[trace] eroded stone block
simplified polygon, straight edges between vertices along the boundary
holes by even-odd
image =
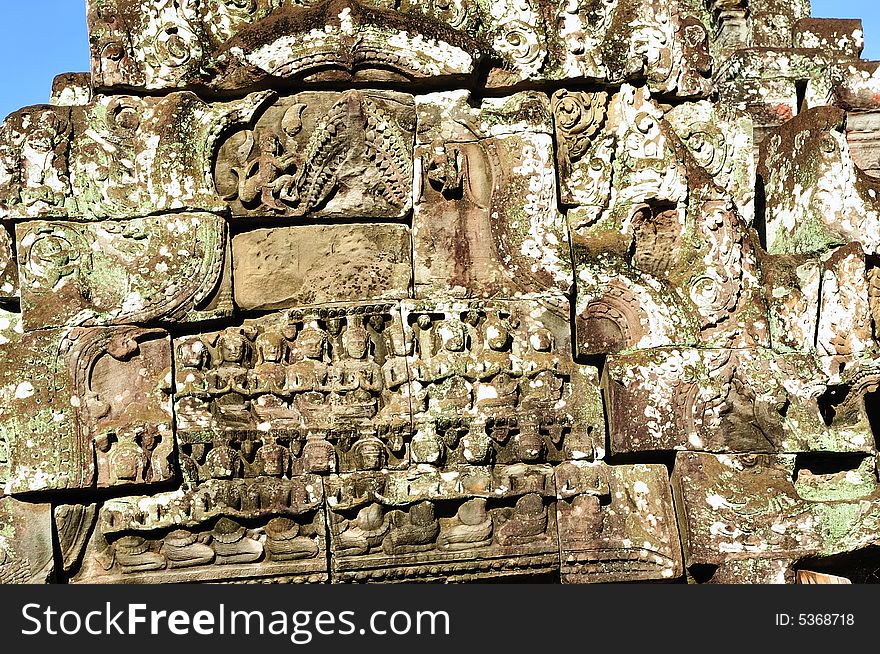
[[[814,356],[794,354],[781,355],[768,350],[709,350],[665,348],[610,357],[605,367],[603,381],[612,450],[616,452],[657,451],[683,449],[729,452],[873,451],[874,447],[866,421],[856,411],[851,428],[845,428],[846,419],[833,422],[824,411],[828,409],[831,382]]]
[[[610,466],[603,462],[578,462],[562,463],[555,470],[562,581],[566,583],[602,583],[628,581],[671,580],[684,574],[678,531],[666,466],[654,464],[622,465]]]
[[[170,392],[171,380],[170,342],[166,332],[128,327],[54,330],[20,333],[21,325],[5,328],[0,356],[0,451],[7,451],[5,466],[0,459],[0,478],[7,494],[81,488],[142,485],[167,481],[175,476]],[[15,314],[5,314],[0,323],[10,325]]]
[[[412,260],[410,232],[405,226],[371,224],[367,225],[300,226],[255,230],[237,235],[233,240],[235,302],[241,309],[276,309],[338,302],[396,300],[408,298],[411,294]]]
[[[411,301],[404,304],[404,321],[412,387],[411,396],[416,433],[411,446],[413,462],[439,465],[458,463],[474,464],[555,461],[591,458],[604,450],[604,428],[596,367],[576,364],[571,357],[569,322],[536,301],[430,302]]]
[[[854,551],[876,543],[878,526],[877,481],[873,458],[864,459],[858,467],[829,472],[821,469],[814,473],[803,459],[792,455],[771,456],[715,455],[704,453],[678,453],[672,478],[679,520],[682,527],[686,567],[709,566],[710,571],[716,567],[722,583],[794,583],[792,565],[801,559]]]
[[[50,504],[35,504],[22,502],[10,497],[3,497],[0,493],[0,584],[42,584],[54,581],[55,568],[52,539],[52,508]]]
[[[126,221],[85,223],[36,221],[17,225],[22,285],[22,307],[25,328],[29,330],[68,326],[188,322],[229,316],[232,312],[231,262],[225,220],[214,215],[181,213]]]
[[[326,480],[331,549],[331,574],[337,582],[448,581],[476,580],[503,576],[544,574],[558,570],[559,562],[553,470],[548,466],[451,467],[446,472],[414,470],[382,473],[357,473],[330,477]]]
[[[260,105],[274,94],[266,92],[252,94],[240,100],[208,104],[190,92],[180,92],[161,97],[98,96],[87,106],[37,106],[23,109],[9,116],[0,128],[0,219],[71,218],[95,220],[137,217],[181,210],[225,211],[228,207],[212,186],[210,173],[218,138],[235,124],[249,121]]]
[[[126,497],[109,500],[100,507],[96,526],[86,546],[82,562],[72,579],[72,583],[181,583],[204,582],[242,583],[295,583],[328,581],[322,481],[313,475],[289,478],[221,478],[209,480],[190,490],[161,493],[148,497]]]

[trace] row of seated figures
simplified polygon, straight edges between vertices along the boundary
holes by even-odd
[[[230,328],[217,334],[187,337],[176,342],[176,408],[178,431],[184,443],[211,443],[215,452],[224,438],[226,448],[239,446],[244,467],[258,465],[246,450],[256,442],[263,460],[283,444],[296,466],[293,473],[369,469],[405,464],[411,449],[413,462],[437,464],[448,462],[490,463],[499,449],[507,461],[539,461],[548,450],[560,450],[565,435],[578,428],[567,402],[572,393],[570,359],[558,353],[553,333],[542,325],[524,326],[505,315],[434,313],[410,313],[406,329],[389,315],[351,316],[329,320],[306,320],[279,325]]]

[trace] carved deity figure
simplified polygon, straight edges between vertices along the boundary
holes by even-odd
[[[215,397],[214,406],[218,419],[224,427],[247,427],[251,421],[249,408],[247,384],[249,373],[247,362],[250,343],[243,335],[232,331],[226,331],[219,336],[216,352],[218,359],[215,367],[208,373],[208,392]]]
[[[327,335],[323,330],[317,327],[307,327],[300,332],[296,341],[298,351],[303,358],[287,368],[284,390],[292,396],[294,405],[302,414],[305,424],[320,424],[327,421],[327,394],[330,389],[328,385],[328,366],[324,359],[326,351]]]
[[[370,340],[366,329],[359,325],[352,325],[347,328],[342,337],[342,344],[346,358],[334,365],[333,376],[333,409],[335,414],[350,419],[368,419],[376,414],[379,394],[383,388],[381,367],[368,357]]]
[[[518,371],[514,370],[510,352],[511,340],[509,329],[499,320],[489,319],[484,326],[486,344],[477,360],[472,363],[473,374],[477,381],[474,387],[477,408],[495,412],[507,410],[511,412],[516,408],[518,393],[518,386],[516,378]]]
[[[458,415],[472,406],[472,385],[468,378],[469,366],[469,353],[467,349],[467,334],[464,326],[458,319],[442,322],[437,328],[441,341],[441,349],[427,363],[427,379],[432,384],[428,392],[429,400],[429,409],[432,413]]]

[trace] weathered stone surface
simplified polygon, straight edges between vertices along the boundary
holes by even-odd
[[[344,582],[383,581],[464,581],[515,575],[547,573],[559,568],[553,470],[548,466],[516,466],[449,468],[446,472],[417,470],[382,473],[358,473],[328,477],[327,482],[328,515],[331,547],[331,569],[334,580]]]
[[[678,453],[672,480],[682,527],[686,566],[718,566],[722,583],[734,580],[724,568],[738,563],[739,583],[793,583],[791,565],[806,557],[822,557],[876,545],[878,534],[878,492],[874,459],[868,457],[854,467],[832,472],[813,472],[793,455],[771,456],[717,456],[704,453]]]
[[[835,107],[810,109],[784,125],[762,145],[761,169],[767,191],[766,203],[767,209],[766,223],[768,252],[782,254],[810,254],[851,242],[859,242],[866,254],[875,255],[880,247],[878,184],[854,166],[845,136],[842,132],[845,112]]]
[[[63,73],[54,77],[49,104],[56,106],[78,106],[90,104],[92,98],[91,73]]]
[[[571,357],[569,323],[536,301],[430,302],[410,301],[403,306],[415,433],[412,445],[412,461],[436,465],[459,463],[531,463],[600,457],[604,447],[604,429],[596,368],[575,364]]]
[[[610,466],[603,462],[579,462],[563,463],[555,469],[562,581],[569,583],[604,583],[622,581],[670,580],[683,575],[683,565],[668,473],[664,466],[652,464]]]
[[[228,475],[208,480],[189,490],[157,494],[150,498],[130,497],[109,500],[99,509],[97,523],[85,548],[82,565],[72,579],[73,583],[156,583],[229,582],[250,583],[266,580],[292,582],[323,582],[327,580],[326,541],[323,506],[323,488],[319,478],[312,476],[285,478],[261,477],[246,479]]]
[[[33,221],[17,225],[18,248],[22,278],[22,307],[25,330],[67,326],[187,322],[229,316],[232,312],[231,262],[225,220],[214,215],[181,213],[126,221],[85,223]]]
[[[399,466],[407,461],[412,423],[400,311],[396,305],[344,305],[331,308],[294,310],[247,322],[243,326],[175,340],[177,434],[184,457],[183,468],[202,477],[230,456],[234,462],[222,465],[249,470],[269,465],[300,473],[318,473]]]
[[[563,146],[558,151],[563,200],[577,207],[568,213],[576,275],[576,353],[586,355],[613,353],[632,348],[703,344],[727,347],[769,346],[767,309],[761,292],[755,240],[743,215],[751,213],[754,177],[748,162],[752,148],[747,119],[733,115],[725,123],[707,103],[678,106],[667,119],[661,106],[651,99],[647,89],[625,86],[609,100],[607,94],[559,92],[553,97],[558,137]]]
[[[0,584],[43,584],[54,580],[55,568],[52,539],[52,509],[50,504],[34,504],[21,502],[13,498],[0,496]]]
[[[187,91],[161,97],[99,96],[86,106],[34,106],[10,115],[0,127],[0,219],[69,218],[92,220],[134,217],[180,210],[226,211],[226,205],[211,185],[210,172],[217,139],[234,124],[246,122],[271,93],[256,93],[240,100],[209,104]]]
[[[276,309],[338,302],[391,300],[408,298],[411,294],[412,260],[410,232],[405,226],[373,224],[364,225],[302,226],[264,229],[239,234],[233,239],[235,303],[242,309]]]
[[[7,494],[80,488],[141,485],[166,481],[176,477],[170,400],[171,362],[169,338],[165,332],[127,327],[40,331],[22,334],[17,315],[4,313],[0,320],[3,331],[0,362],[0,451],[6,451],[6,462],[0,455],[0,479]]]
[[[603,388],[606,400],[611,447],[613,452],[664,451],[683,449],[750,453],[824,451],[846,452],[853,451],[873,452],[874,444],[867,422],[855,406],[854,415],[843,417],[843,410],[836,421],[827,412],[832,381],[822,373],[819,361],[813,356],[794,354],[780,355],[768,350],[711,350],[664,348],[610,357],[604,369]]]
[[[218,193],[231,205],[235,216],[268,216],[358,218],[369,216],[379,218],[405,218],[411,209],[413,169],[412,154],[415,124],[415,111],[412,96],[398,93],[353,90],[342,93],[320,92],[299,94],[281,99],[266,108],[254,125],[232,133],[220,146],[214,170]]]
[[[18,298],[20,293],[19,288],[19,283],[17,259],[14,249],[14,237],[4,225],[0,230],[0,300]]]
[[[557,207],[549,103],[545,94],[523,93],[506,98],[485,100],[478,111],[468,104],[468,94],[463,91],[417,96],[416,198],[413,225],[415,292],[417,298],[458,297],[487,297],[505,299],[567,293],[571,285],[571,266],[566,224]]]
[[[880,497],[876,466],[880,403],[880,62],[859,61],[864,36],[859,21],[811,18],[808,0],[186,0],[86,0],[93,70],[57,76],[49,103],[16,111],[0,127],[0,580],[87,583],[441,581],[537,578],[573,583],[642,581],[832,583],[864,582],[878,569]]]

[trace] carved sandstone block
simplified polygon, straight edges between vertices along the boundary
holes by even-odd
[[[50,504],[34,504],[22,502],[10,497],[0,497],[0,584],[43,584],[54,580],[55,568],[52,537],[52,508]]]
[[[600,457],[604,442],[603,414],[597,385],[598,373],[594,367],[574,363],[571,356],[569,323],[537,301],[428,302],[412,301],[403,304],[415,430],[412,446],[412,461],[440,466],[444,464],[531,463]]]
[[[604,371],[603,385],[608,413],[611,447],[614,452],[627,452],[690,449],[724,452],[874,451],[867,424],[856,414],[852,428],[832,424],[827,413],[829,382],[815,357],[795,354],[780,355],[768,350],[704,350],[668,348],[610,357]]]
[[[416,195],[413,229],[416,298],[485,297],[508,299],[567,293],[572,283],[568,236],[564,220],[558,210],[548,101],[545,95],[532,92],[485,101],[477,111],[469,106],[467,92],[448,92],[416,97],[418,124],[416,159]]]
[[[69,222],[30,222],[17,225],[18,247],[23,286],[22,305],[25,329],[29,330],[66,326],[187,322],[229,316],[232,311],[232,286],[226,221],[214,215],[182,213],[116,222],[75,223]]]
[[[553,470],[548,466],[449,467],[445,472],[414,470],[380,473],[357,473],[328,477],[326,482],[331,548],[331,574],[336,582],[463,581],[515,575],[538,575],[558,570],[559,562]]]
[[[560,464],[555,469],[557,504],[563,583],[598,583],[674,579],[684,574],[677,525],[666,466],[651,464],[609,466],[605,463],[577,461]]]
[[[136,217],[179,210],[226,211],[226,206],[211,184],[210,172],[218,138],[236,123],[246,122],[271,93],[256,93],[239,100],[209,104],[188,91],[160,97],[99,96],[85,106],[34,106],[12,113],[0,127],[0,218],[19,219],[71,217],[94,220]]]
[[[81,565],[72,578],[73,583],[180,583],[203,582],[245,583],[266,582],[327,582],[326,533],[321,480],[313,475],[288,478],[214,479],[189,490],[162,493],[149,497],[126,497],[109,500],[100,507],[96,526],[86,546]]]
[[[736,202],[750,212],[749,167],[735,175],[736,162],[750,157],[750,140],[744,121],[732,116],[725,130],[714,125],[712,106],[704,103],[689,105],[667,118],[663,108],[651,98],[648,89],[625,86],[608,101],[606,93],[557,92],[554,96],[560,178],[564,201],[577,207],[568,213],[576,270],[577,316],[575,320],[578,354],[612,353],[631,348],[694,342],[725,347],[769,346],[767,310],[761,292],[755,244]]]
[[[822,557],[863,548],[876,543],[878,523],[876,470],[872,458],[865,459],[855,468],[828,472],[827,467],[812,471],[807,460],[791,455],[767,456],[732,456],[701,453],[678,453],[672,478],[676,507],[683,533],[686,566],[711,579],[716,568],[724,583],[794,583],[791,565],[807,557]],[[738,564],[739,575],[731,574],[730,566]]]
[[[344,92],[308,92],[282,98],[269,105],[254,123],[231,133],[219,147],[214,172],[218,192],[230,204],[233,215],[244,217],[280,216],[285,217],[406,218],[412,206],[413,153],[415,111],[412,96],[399,93],[351,90]]]
[[[412,273],[410,231],[404,226],[371,224],[366,225],[300,226],[256,230],[236,235],[233,240],[235,302],[242,310],[275,309],[340,302],[404,299],[410,296]]]
[[[433,78],[470,78],[489,51],[509,52],[509,63],[524,69],[517,80],[528,74],[528,61],[521,61],[525,47],[514,35],[499,34],[497,45],[488,41],[493,37],[480,27],[489,22],[489,31],[497,32],[494,16],[516,13],[516,4],[500,1],[492,15],[479,4],[471,10],[461,2],[436,9],[406,2],[402,12],[388,9],[383,2],[258,0],[247,4],[214,0],[191,5],[164,0],[146,5],[132,0],[89,0],[88,16],[93,72],[97,87],[137,87],[155,90],[191,87],[233,91],[266,83],[352,82],[396,82]],[[539,39],[529,31],[535,48]]]
[[[233,476],[250,476],[266,468],[286,473],[325,473],[340,470],[369,470],[406,465],[412,424],[403,330],[398,306],[377,304],[297,309],[246,322],[241,326],[175,340],[177,434],[186,473],[198,479],[219,477],[236,470]]]
[[[876,255],[880,249],[880,202],[877,182],[856,169],[843,129],[846,112],[835,107],[821,107],[805,111],[784,125],[762,144],[761,173],[766,187],[767,213],[766,221],[768,252],[782,254],[813,254],[851,242],[859,242],[866,255]]]
[[[170,344],[166,332],[128,327],[38,331],[22,334],[20,326],[5,330],[0,355],[0,452],[6,451],[5,466],[0,453],[0,476],[7,494],[79,488],[141,485],[166,481],[174,477],[173,458],[174,449],[170,401],[171,367]],[[12,315],[5,316],[0,324],[12,322]]]

